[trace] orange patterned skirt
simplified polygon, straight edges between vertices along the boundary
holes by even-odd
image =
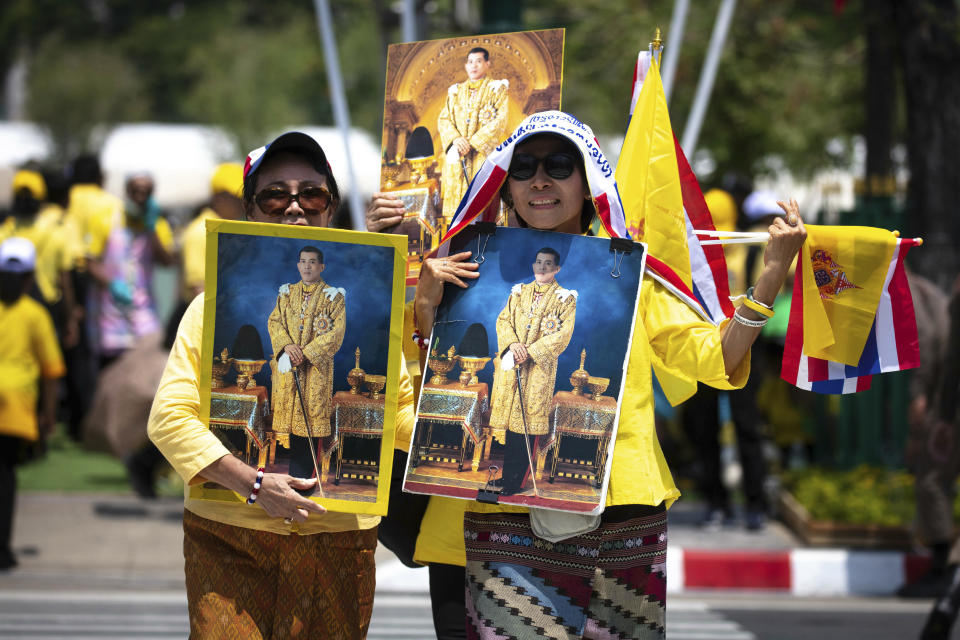
[[[276,534],[214,522],[184,510],[184,547],[186,582],[192,639],[253,639],[320,638],[331,640],[365,639],[371,616],[375,586],[374,554],[377,542],[377,528],[334,533],[323,533],[305,536]]]

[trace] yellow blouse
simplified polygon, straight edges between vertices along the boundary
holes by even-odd
[[[721,330],[700,318],[694,311],[652,278],[644,278],[641,287],[640,311],[635,324],[606,502],[606,506],[637,504],[654,506],[664,502],[668,508],[680,496],[660,447],[655,431],[651,366],[672,405],[679,404],[695,393],[698,381],[719,389],[742,389],[750,373],[750,358],[748,353],[731,377],[726,375],[721,344]],[[414,559],[423,563],[465,564],[465,551],[462,533],[462,514],[467,510],[478,512],[526,512],[528,508],[509,505],[491,505],[459,499],[435,497],[431,500],[421,526]]]
[[[187,485],[203,482],[201,470],[230,452],[200,419],[200,360],[202,336],[203,294],[199,294],[190,304],[183,318],[151,410],[147,433]],[[199,516],[230,525],[283,534],[296,533],[300,535],[366,529],[378,525],[379,516],[330,512],[319,516],[311,516],[305,523],[286,525],[281,518],[270,518],[261,507],[240,502],[232,503],[193,499],[189,495],[189,486],[185,486],[185,508]],[[409,444],[414,422],[413,390],[405,367],[400,369],[396,439],[398,448],[405,448]]]

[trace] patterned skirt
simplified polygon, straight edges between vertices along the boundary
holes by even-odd
[[[665,637],[667,517],[664,507],[627,506],[607,508],[597,530],[555,543],[539,538],[532,532],[528,514],[494,513],[465,513],[464,524],[467,564],[467,638],[479,640],[501,640],[509,638],[545,638],[563,640],[592,638],[610,640]]]
[[[217,523],[184,510],[184,552],[191,639],[284,639],[288,638],[353,640],[365,638],[371,617],[375,584],[374,552],[377,544],[377,528],[303,536],[278,534]]]

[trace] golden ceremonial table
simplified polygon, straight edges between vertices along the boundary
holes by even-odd
[[[552,440],[542,447],[537,456],[537,476],[541,477],[548,452],[553,451],[549,482],[554,483],[561,445],[564,438],[573,437],[598,441],[593,466],[595,473],[595,483],[598,487],[602,484],[605,468],[608,446],[613,430],[617,407],[616,398],[602,396],[596,400],[590,395],[581,395],[566,391],[556,393],[551,404],[551,423],[553,434]]]
[[[250,463],[252,450],[255,446],[258,453],[258,466],[264,466],[268,451],[273,454],[276,444],[273,434],[265,429],[266,418],[269,409],[267,388],[260,386],[242,390],[235,386],[211,390],[210,429],[243,430],[246,435],[246,448],[244,462]]]
[[[429,427],[425,430],[417,429],[418,436],[414,444],[413,459],[411,464],[414,468],[419,464],[421,457],[428,453],[431,445],[434,425],[449,425],[462,429],[461,452],[457,471],[462,471],[468,445],[472,448],[472,456],[471,469],[475,472],[479,470],[479,463],[487,444],[483,426],[484,415],[489,411],[488,385],[484,383],[473,384],[465,387],[457,381],[441,385],[428,383],[424,385],[419,402],[418,419],[428,421]]]
[[[345,438],[377,439],[382,438],[385,406],[384,394],[380,393],[378,398],[372,398],[363,394],[353,394],[348,391],[339,391],[333,397],[332,401],[334,434],[335,440],[331,447],[336,453],[336,461],[334,477],[334,484],[339,485],[342,473],[342,455]],[[379,472],[379,457],[369,465],[374,474]]]

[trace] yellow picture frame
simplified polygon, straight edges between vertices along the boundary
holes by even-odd
[[[207,220],[206,271],[201,357],[200,418],[211,428],[211,405],[218,404],[212,430],[235,442],[239,439],[229,429],[237,429],[246,439],[246,450],[239,444],[236,451],[251,466],[266,466],[268,471],[282,472],[283,433],[275,431],[272,422],[274,382],[277,378],[274,353],[259,360],[232,358],[223,342],[242,315],[235,310],[258,309],[252,316],[256,336],[263,332],[267,321],[262,312],[268,306],[278,306],[285,286],[299,275],[291,254],[311,246],[321,249],[320,261],[324,269],[340,260],[340,269],[334,271],[333,286],[322,290],[329,300],[343,295],[341,343],[330,356],[329,370],[335,373],[330,381],[329,436],[317,436],[308,447],[329,460],[339,455],[335,477],[329,475],[324,461],[320,496],[310,498],[332,512],[386,515],[395,439],[402,338],[406,245],[400,236],[315,227],[216,220]],[[374,476],[361,466],[368,461],[354,460],[361,468],[355,475],[343,471],[343,455],[348,434],[369,439],[382,410],[382,430]],[[380,347],[365,356],[384,370],[361,381],[350,368],[351,383],[334,379],[351,362],[359,363],[362,355],[346,345],[345,337],[387,347],[385,359]],[[247,497],[208,482],[189,487],[191,499],[243,502]],[[365,425],[349,433],[347,425],[338,425],[341,411],[368,416]],[[352,305],[351,289],[363,283],[365,287],[362,306]],[[308,363],[302,374],[325,376],[325,370]],[[223,377],[236,368],[236,378],[229,388]],[[302,404],[301,416],[315,413],[309,404]],[[250,464],[251,449],[256,449],[258,464]],[[354,484],[341,491],[342,479]],[[362,328],[348,326],[351,321],[364,323]],[[270,362],[269,376],[263,371],[263,364]],[[232,344],[236,351],[241,330]],[[375,491],[361,484],[375,483]],[[368,382],[366,392],[358,385]],[[349,279],[343,275],[352,268]]]

